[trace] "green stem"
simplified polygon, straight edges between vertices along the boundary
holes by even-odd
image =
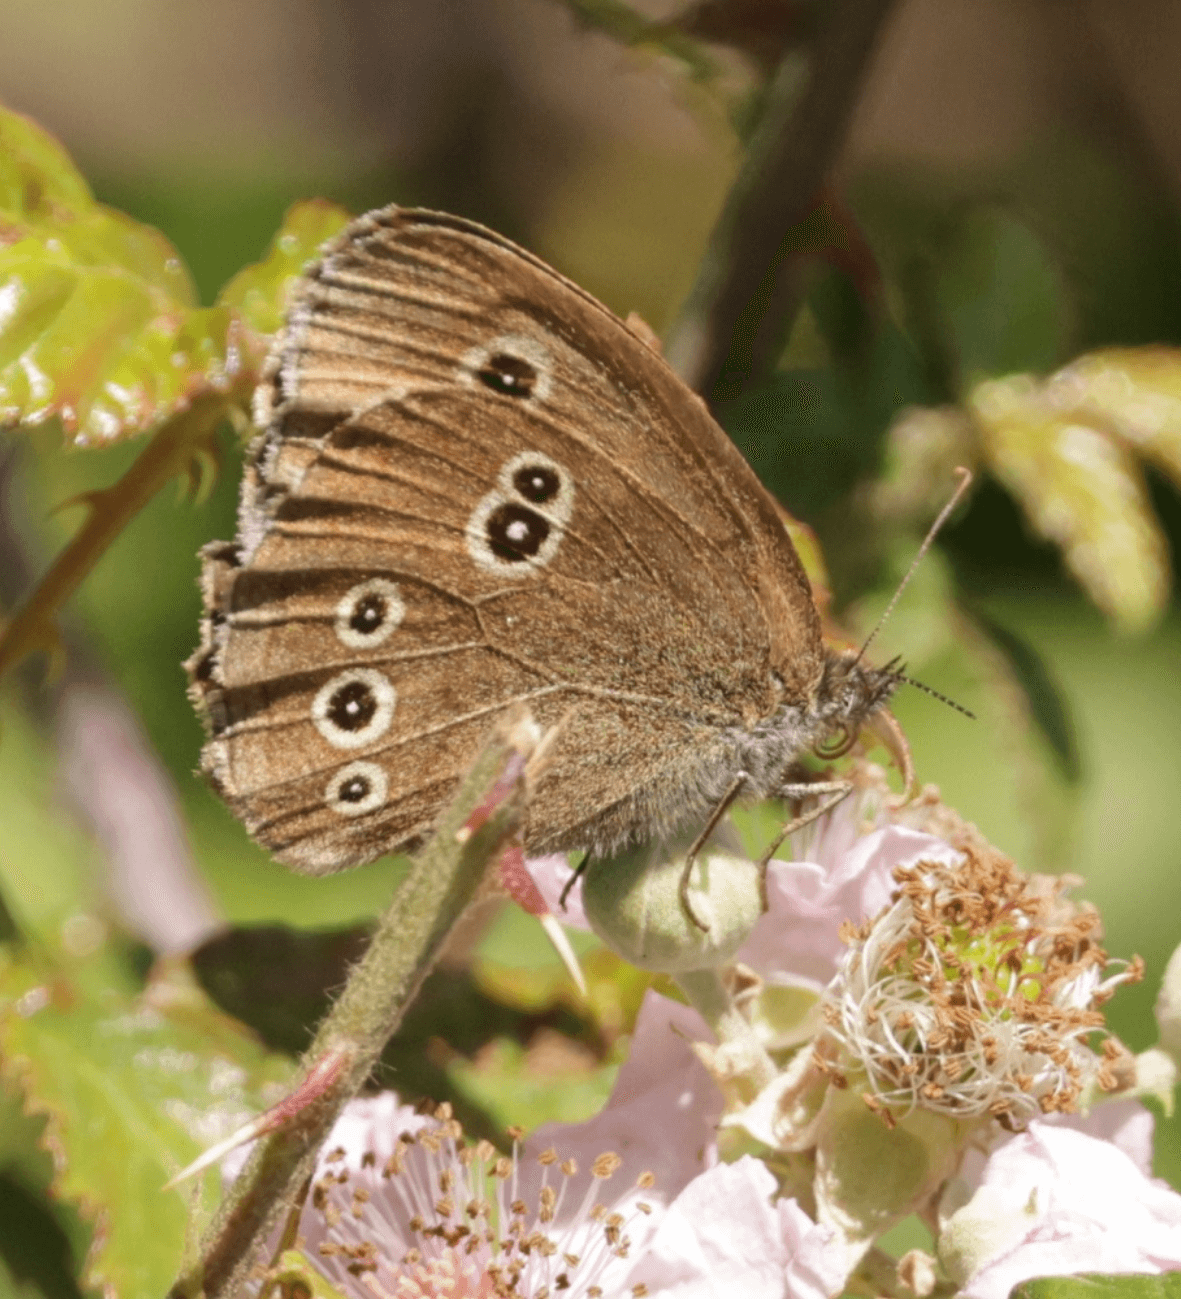
[[[704,1018],[722,1045],[737,1048],[742,1064],[738,1074],[749,1082],[752,1097],[776,1078],[776,1067],[747,1020],[737,1008],[717,969],[708,968],[675,975],[676,981],[690,1003]]]
[[[828,6],[828,17],[812,52],[807,86],[801,96],[798,89],[798,53],[791,49],[781,62],[768,91],[767,104],[713,232],[694,285],[665,346],[668,359],[690,386],[710,399],[724,381],[726,388],[739,388],[754,370],[773,361],[769,340],[782,337],[798,303],[798,277],[788,254],[791,231],[808,215],[841,146],[877,40],[895,0],[841,0]]]
[[[309,1181],[319,1149],[345,1105],[358,1093],[436,959],[449,931],[475,896],[490,865],[519,826],[524,806],[523,770],[537,734],[531,721],[520,718],[505,724],[482,751],[440,821],[435,835],[413,864],[338,1000],[327,1015],[303,1061],[303,1078],[287,1124],[259,1140],[245,1168],[233,1184],[202,1241],[200,1261],[172,1288],[173,1299],[203,1294],[206,1299],[230,1299],[261,1260],[284,1217]]]

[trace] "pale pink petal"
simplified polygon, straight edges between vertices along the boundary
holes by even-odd
[[[393,1256],[399,1258],[414,1238],[409,1226],[410,1212],[404,1210],[391,1190],[390,1180],[382,1177],[382,1170],[394,1151],[397,1139],[402,1133],[413,1133],[436,1125],[433,1119],[400,1102],[396,1092],[384,1091],[373,1096],[355,1099],[347,1104],[318,1158],[314,1178],[319,1179],[329,1169],[350,1174],[349,1191],[360,1186],[382,1200],[382,1219],[390,1226]],[[307,1207],[301,1216],[300,1231],[306,1242],[306,1252],[313,1257],[328,1233],[324,1215]]]
[[[1145,1176],[1151,1176],[1153,1159],[1154,1116],[1138,1099],[1103,1101],[1088,1114],[1056,1114],[1037,1120],[1040,1125],[1068,1128],[1094,1138],[1110,1142],[1125,1154]],[[963,1204],[981,1184],[991,1159],[996,1157],[1004,1147],[1019,1139],[1022,1134],[1000,1136],[986,1152],[973,1148],[966,1152],[956,1177],[962,1186],[954,1189],[957,1204]]]
[[[564,907],[561,901],[561,894],[575,873],[565,854],[552,854],[545,856],[525,859],[525,866],[530,874],[548,909],[563,925],[584,930],[590,930],[582,905],[580,880],[574,884],[566,898]]]
[[[784,1294],[792,1299],[827,1299],[844,1291],[848,1275],[845,1250],[836,1242],[832,1228],[813,1221],[794,1199],[781,1199],[777,1202],[781,1233],[789,1259],[786,1270],[786,1284]]]
[[[365,1172],[379,1180],[369,1167],[373,1160],[365,1155],[375,1156],[380,1168],[393,1154],[398,1137],[405,1133],[416,1133],[425,1128],[435,1126],[435,1120],[400,1101],[396,1092],[384,1091],[375,1095],[357,1098],[348,1103],[334,1125],[330,1136],[319,1156],[315,1176],[320,1175],[328,1165],[329,1158],[343,1151],[343,1156],[332,1161],[333,1168],[343,1166],[356,1173]]]
[[[722,1114],[723,1098],[718,1088],[689,1045],[691,1041],[712,1039],[707,1026],[695,1011],[650,991],[641,1006],[627,1059],[623,1062],[609,1101],[598,1115],[581,1124],[548,1123],[528,1135],[521,1163],[522,1186],[529,1190],[537,1175],[531,1158],[551,1146],[563,1157],[574,1156],[582,1169],[589,1168],[598,1155],[610,1151],[621,1157],[623,1164],[605,1189],[604,1200],[642,1200],[651,1205],[668,1205],[694,1177],[716,1162],[716,1130]],[[655,1175],[656,1185],[640,1194],[631,1190],[645,1171]]]
[[[939,1248],[967,1299],[1004,1299],[1013,1286],[1030,1277],[1092,1271],[1153,1273],[1181,1267],[1181,1197],[1163,1183],[1146,1177],[1129,1156],[1111,1143],[1068,1128],[1038,1122],[999,1148],[989,1159],[975,1197],[948,1221]]]
[[[770,862],[767,881],[768,911],[757,924],[735,959],[753,968],[767,983],[800,986],[819,992],[830,982],[846,949],[838,934],[844,920],[857,922],[884,909],[895,886],[892,873],[895,868],[922,860],[955,861],[960,855],[940,838],[892,824],[856,839],[845,820],[855,829],[851,816],[840,821],[834,816],[832,826],[813,843],[813,861]]]
[[[1075,1114],[1050,1116],[1040,1122],[1072,1129],[1095,1138],[1108,1141],[1130,1158],[1143,1175],[1151,1176],[1153,1160],[1154,1116],[1141,1101],[1134,1099],[1103,1101],[1095,1106],[1088,1115]]]
[[[644,1284],[651,1299],[717,1299],[736,1295],[746,1299],[825,1299],[841,1290],[846,1276],[827,1267],[823,1255],[832,1231],[811,1221],[793,1200],[775,1203],[776,1181],[761,1161],[746,1155],[733,1164],[720,1164],[693,1180],[672,1203],[646,1249],[627,1277],[628,1287]]]

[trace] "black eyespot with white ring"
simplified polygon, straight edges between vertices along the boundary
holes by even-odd
[[[374,578],[352,587],[339,601],[336,608],[335,629],[338,639],[349,648],[365,649],[383,643],[401,623],[405,615],[405,607],[397,584],[381,578]]]
[[[527,506],[531,506],[544,515],[551,524],[564,525],[568,522],[573,507],[574,487],[572,475],[557,461],[539,451],[526,451],[513,456],[499,471],[497,483],[503,498]]]
[[[504,463],[497,477],[497,489],[484,496],[470,517],[465,533],[469,553],[478,565],[487,571],[522,576],[537,571],[550,562],[560,545],[573,508],[574,490],[572,477],[564,467],[542,452],[524,451]]]
[[[334,676],[318,691],[312,705],[312,719],[318,731],[334,747],[340,749],[361,748],[377,740],[388,730],[393,718],[396,701],[396,690],[383,674],[371,669],[351,669]]]
[[[553,364],[549,349],[535,338],[522,334],[506,334],[491,339],[487,343],[469,350],[461,360],[459,377],[465,384],[520,401],[544,402],[552,392]]]
[[[513,487],[523,497],[536,504],[545,504],[557,497],[561,484],[560,477],[554,470],[543,464],[523,465],[512,474]]]
[[[348,764],[332,777],[325,791],[325,800],[330,809],[344,816],[355,817],[375,810],[385,804],[388,796],[388,779],[383,769],[373,762],[358,761]]]

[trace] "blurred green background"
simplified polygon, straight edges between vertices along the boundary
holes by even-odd
[[[356,210],[392,201],[435,206],[484,221],[529,246],[623,314],[636,309],[659,331],[674,319],[741,153],[729,111],[750,71],[735,51],[716,47],[717,80],[694,84],[675,62],[581,29],[556,0],[273,0],[181,6],[166,0],[0,0],[0,99],[57,132],[103,200],[163,229],[192,267],[206,302],[239,266],[260,256],[291,200],[321,194]],[[836,396],[816,418],[785,405],[738,403],[722,416],[791,509],[824,530],[827,509],[902,404],[951,401],[970,374],[1050,370],[1088,347],[1181,341],[1181,88],[1167,52],[1181,47],[1181,9],[1165,0],[1121,5],[910,0],[897,6],[833,176],[883,270],[889,382],[871,367],[836,371]],[[876,646],[881,659],[901,652],[921,679],[981,715],[975,724],[913,690],[896,701],[922,776],[1023,866],[1066,868],[1084,876],[1115,956],[1144,955],[1149,978],[1116,998],[1109,1022],[1134,1050],[1156,1040],[1151,1010],[1165,962],[1181,936],[1181,621],[1174,606],[1151,631],[1117,635],[1065,574],[1055,550],[1034,540],[1006,492],[985,480]],[[198,505],[163,492],[112,547],[71,606],[70,627],[94,674],[124,693],[175,789],[193,859],[227,920],[325,926],[368,917],[386,902],[395,865],[387,861],[327,880],[297,879],[255,849],[194,772],[201,740],[179,665],[197,643],[197,547],[232,534],[241,448],[227,430],[223,463],[209,498]],[[6,440],[6,603],[41,570],[77,521],[59,503],[120,476],[140,446],[77,453],[50,426]],[[1017,743],[994,679],[926,623],[929,589],[939,584],[1034,647],[1068,707],[1080,765],[1073,790],[1041,748]],[[842,332],[866,327],[867,314],[846,278],[818,268],[784,360],[790,371],[831,362]],[[12,726],[0,751],[0,837],[22,831],[29,860],[44,850],[34,818],[11,810],[29,787],[21,775],[53,728],[34,672],[7,696],[36,719],[40,740]],[[914,311],[933,266],[949,267],[974,315],[958,332]],[[1172,484],[1148,470],[1152,498],[1175,553],[1181,533],[1181,500]],[[1160,1131],[1157,1171],[1181,1187],[1181,1128],[1173,1121]],[[973,222],[1000,212],[1015,236],[991,241],[981,262]],[[870,587],[832,555],[838,600]],[[653,2],[635,7],[660,18],[687,6]]]

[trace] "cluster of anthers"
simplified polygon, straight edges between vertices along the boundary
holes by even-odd
[[[1040,1114],[1075,1111],[1084,1088],[1117,1091],[1132,1081],[1133,1060],[1124,1046],[1105,1032],[1100,1006],[1111,998],[1116,986],[1142,978],[1143,962],[1112,963],[1098,941],[1098,914],[1071,902],[1064,893],[1076,880],[1024,876],[1001,854],[970,844],[955,865],[928,861],[894,871],[898,887],[889,906],[876,918],[841,930],[849,949],[824,1001],[825,1029],[816,1043],[815,1061],[837,1086],[863,1085],[866,1104],[889,1124],[917,1107],[961,1119],[992,1117],[1008,1130],[1018,1130]]]
[[[577,1163],[549,1149],[536,1156],[541,1176],[529,1204],[521,1192],[520,1130],[509,1129],[515,1146],[511,1157],[500,1154],[487,1140],[468,1145],[449,1105],[434,1109],[435,1125],[399,1135],[392,1155],[378,1168],[378,1157],[369,1151],[362,1158],[362,1176],[356,1178],[345,1165],[345,1150],[334,1150],[327,1158],[328,1167],[314,1185],[308,1212],[318,1215],[323,1228],[308,1234],[322,1237],[314,1248],[325,1272],[353,1292],[358,1282],[378,1299],[554,1299],[598,1299],[604,1292],[598,1282],[612,1261],[630,1255],[629,1216],[606,1208],[597,1198],[598,1188],[618,1171],[622,1161],[614,1152],[601,1154],[591,1164],[589,1181],[577,1205],[567,1203],[578,1177]],[[643,1200],[630,1200],[631,1216],[652,1211]],[[655,1179],[647,1172],[636,1183],[640,1192],[652,1188]],[[641,1286],[629,1292],[638,1298],[647,1292]]]

